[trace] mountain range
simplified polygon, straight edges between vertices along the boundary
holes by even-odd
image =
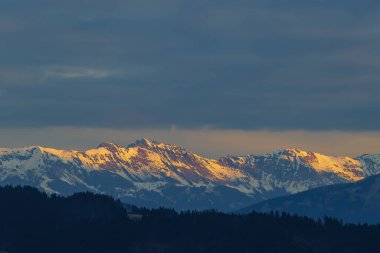
[[[0,185],[31,185],[51,194],[69,195],[75,192],[88,191],[104,193],[120,199],[121,201],[139,206],[154,207],[162,206],[174,208],[178,210],[191,209],[218,209],[224,211],[236,210],[271,198],[293,194],[318,187],[358,181],[380,173],[380,155],[364,155],[354,158],[329,156],[297,149],[285,149],[261,155],[225,156],[218,159],[209,159],[196,154],[184,148],[145,139],[141,139],[125,147],[107,142],[100,144],[97,148],[80,151],[72,151],[36,146],[21,148],[0,148]]]

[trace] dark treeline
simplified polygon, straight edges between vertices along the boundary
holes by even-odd
[[[137,252],[141,253],[156,252],[250,252],[290,252],[332,252],[336,253],[343,252],[380,252],[380,225],[361,225],[345,224],[335,219],[327,218],[322,221],[317,221],[307,218],[275,213],[271,214],[256,214],[240,215],[228,214],[212,211],[178,213],[172,210],[164,209],[149,210],[126,206],[110,197],[88,193],[80,193],[66,198],[46,195],[31,187],[0,187],[0,251],[13,253],[24,252]],[[127,213],[142,214],[142,220],[130,219]]]

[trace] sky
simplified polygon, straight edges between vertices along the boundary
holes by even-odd
[[[297,147],[338,155],[354,155],[362,153],[380,153],[380,2],[370,0],[354,1],[302,0],[285,1],[263,0],[237,1],[131,0],[0,0],[0,146],[48,145],[56,147],[81,149],[91,147],[102,141],[112,141],[125,145],[143,136],[191,148],[196,152],[210,156],[270,151],[286,147]]]

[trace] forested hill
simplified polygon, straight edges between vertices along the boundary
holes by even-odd
[[[0,251],[12,253],[25,252],[137,252],[141,253],[170,252],[313,252],[380,252],[380,225],[346,225],[334,219],[326,219],[322,221],[315,221],[311,219],[283,214],[261,214],[253,213],[246,215],[226,214],[212,211],[202,212],[188,212],[178,213],[172,210],[164,209],[149,210],[125,206],[109,197],[87,193],[79,193],[67,198],[46,195],[31,187],[0,187]]]

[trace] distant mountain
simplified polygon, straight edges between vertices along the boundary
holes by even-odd
[[[291,194],[321,186],[357,181],[371,175],[378,174],[380,170],[380,155],[364,155],[357,158],[325,156],[321,154],[293,149],[287,149],[263,155],[227,156],[216,160],[202,157],[183,148],[145,139],[141,139],[126,147],[110,143],[102,143],[97,148],[81,151],[68,151],[36,146],[16,149],[0,149],[0,185],[31,185],[50,193],[66,195],[81,191],[91,191],[109,194],[131,204],[150,207],[164,206],[179,209],[205,209],[214,208],[225,211],[235,210],[260,201],[279,196]]]
[[[326,216],[334,217],[342,219],[347,222],[380,223],[380,175],[375,175],[358,182],[335,185],[322,187],[310,190],[289,196],[281,197],[262,202],[242,210],[242,213],[247,213],[252,211],[263,212],[277,211],[319,218]]]

